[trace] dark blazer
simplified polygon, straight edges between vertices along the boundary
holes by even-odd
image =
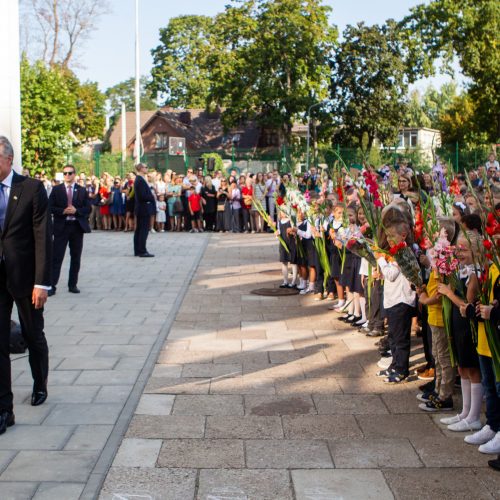
[[[150,187],[143,177],[137,175],[134,184],[135,210],[135,214],[140,217],[151,216],[156,214],[156,203]]]
[[[59,234],[63,231],[67,216],[63,211],[67,208],[68,202],[66,187],[64,183],[54,186],[51,192],[49,199],[50,210],[53,216],[54,234]],[[87,190],[82,186],[75,184],[73,192],[73,198],[72,203],[76,210],[75,217],[81,228],[84,233],[90,233],[91,231],[88,220],[91,210],[91,202],[88,196]]]
[[[4,255],[7,278],[7,289],[12,296],[21,298],[31,295],[35,284],[46,286],[51,286],[51,265],[52,235],[51,220],[48,207],[48,200],[46,190],[40,181],[14,173],[6,213],[4,228],[0,233],[0,254]]]

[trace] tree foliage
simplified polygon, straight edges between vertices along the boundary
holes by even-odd
[[[72,71],[58,66],[48,66],[41,61],[31,64],[24,57],[21,62],[21,106],[23,162],[27,168],[51,171],[62,165],[65,154],[74,146],[103,136],[105,118],[104,97],[94,82],[81,83]]]
[[[260,125],[282,131],[288,139],[295,118],[306,111],[308,106],[327,96],[329,71],[327,61],[336,39],[336,29],[328,25],[329,8],[324,6],[320,0],[233,0],[222,13],[213,18],[202,16],[184,16],[172,19],[166,29],[160,30],[161,44],[152,51],[155,65],[150,88],[165,98],[165,104],[180,107],[224,107],[222,117],[225,128],[230,128],[250,119],[256,120]]]
[[[57,68],[48,68],[41,61],[32,65],[24,58],[21,63],[21,106],[22,144],[23,166],[33,171],[42,169],[51,172],[62,164],[63,153],[68,147],[70,142],[69,135],[73,124],[77,119],[77,108],[76,101],[64,73]]]
[[[226,11],[217,17],[216,22],[220,50],[215,50],[211,62],[214,77],[210,96],[214,102],[227,107],[222,117],[226,127],[234,126],[246,119],[255,119],[261,126],[281,130],[289,143],[293,121],[299,114],[303,115],[310,105],[324,99],[327,95],[329,73],[328,58],[336,40],[337,30],[329,24],[328,15],[330,8],[323,5],[320,0],[248,0],[226,7]]]
[[[110,114],[115,117],[121,113],[121,106],[124,102],[127,111],[131,111],[135,110],[135,78],[130,78],[111,87],[106,90],[105,93]],[[147,88],[148,79],[145,75],[140,78],[140,102],[141,110],[153,110],[158,108],[157,104],[150,94]]]
[[[211,52],[210,40],[213,27],[213,19],[206,16],[189,15],[171,18],[167,27],[160,30],[160,45],[151,51],[153,58],[152,81],[149,85],[149,89],[157,96],[162,97],[166,105],[177,107],[205,107],[210,85],[210,73],[206,62]]]
[[[422,75],[435,73],[432,63],[439,58],[445,62],[444,68],[449,69],[452,58],[457,57],[463,74],[471,80],[467,88],[470,97],[475,103],[475,115],[470,117],[487,135],[490,141],[495,141],[500,138],[500,60],[499,45],[500,19],[500,3],[496,0],[435,0],[427,4],[418,5],[400,24],[402,32],[408,41],[414,65]]]
[[[396,23],[390,19],[383,25],[366,26],[363,22],[353,26],[347,26],[343,34],[343,40],[336,49],[331,61],[332,75],[330,92],[333,106],[334,125],[336,125],[335,141],[348,144],[362,146],[364,140],[369,150],[376,139],[386,145],[392,146],[396,141],[399,128],[404,125],[406,112],[405,98],[408,92],[408,85],[414,78],[402,55],[404,51]]]

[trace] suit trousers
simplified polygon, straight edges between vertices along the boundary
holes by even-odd
[[[67,247],[69,244],[70,256],[70,265],[68,283],[68,287],[74,287],[77,285],[79,272],[81,263],[81,257],[83,246],[83,232],[78,221],[69,221],[65,223],[63,231],[59,234],[54,234],[53,245],[52,278],[52,284],[55,288],[59,280],[61,269]]]
[[[134,235],[134,254],[135,256],[147,253],[146,244],[150,228],[150,216],[136,216],[136,225]]]
[[[383,306],[383,288],[380,280],[373,280],[370,295],[370,300],[366,302],[366,312],[369,323],[368,326],[370,330],[384,331]],[[368,300],[368,293],[366,290],[365,294]]]
[[[395,370],[397,374],[409,375],[409,363],[411,340],[411,327],[412,319],[415,314],[415,308],[405,303],[400,303],[386,309],[388,321],[388,339],[393,359],[389,369]]]
[[[48,347],[44,333],[44,326],[43,309],[35,309],[32,303],[32,297],[13,297],[7,289],[6,284],[6,274],[5,263],[1,261],[0,266],[0,409],[12,411],[13,405],[13,397],[11,385],[11,368],[9,347],[10,333],[10,325],[13,303],[16,303],[23,336],[28,346],[29,354],[29,361],[34,382],[34,391],[46,389],[49,366],[48,358],[49,354]]]

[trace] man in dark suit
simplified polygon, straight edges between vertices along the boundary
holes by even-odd
[[[50,210],[53,216],[53,236],[52,288],[48,296],[55,294],[66,249],[69,243],[70,255],[70,264],[68,284],[69,293],[80,293],[77,284],[83,246],[83,234],[91,232],[88,220],[91,210],[91,203],[86,189],[75,182],[75,168],[71,165],[67,165],[63,168],[64,182],[54,187],[51,192],[49,199]]]
[[[154,257],[154,255],[149,253],[146,248],[146,243],[150,228],[150,224],[151,216],[156,213],[156,201],[146,180],[147,168],[145,164],[139,163],[136,167],[137,175],[134,184],[135,210],[136,220],[136,225],[134,235],[134,255],[138,257]]]
[[[12,170],[12,165],[14,152],[11,144],[6,137],[0,136],[0,434],[4,433],[8,427],[14,425],[13,401],[9,345],[11,315],[14,301],[16,303],[22,330],[29,349],[29,361],[34,382],[31,404],[35,406],[43,403],[47,397],[48,357],[48,348],[44,333],[43,309],[50,288],[51,240],[51,224],[46,191],[41,181],[19,175]]]

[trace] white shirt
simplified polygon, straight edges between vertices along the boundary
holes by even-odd
[[[7,177],[2,181],[4,193],[7,205],[9,200],[14,172],[12,169],[11,171]],[[51,289],[51,287],[49,286],[39,285],[35,284],[34,287],[37,288],[47,290],[47,291]]]
[[[407,280],[401,272],[399,266],[395,263],[388,263],[384,257],[380,257],[377,262],[384,278],[383,305],[387,309],[401,303],[407,304],[413,307],[416,305],[416,292],[412,290],[410,282]]]
[[[212,179],[212,184],[216,190],[217,192],[219,189],[221,184],[221,180],[217,178],[213,178],[215,179]]]

